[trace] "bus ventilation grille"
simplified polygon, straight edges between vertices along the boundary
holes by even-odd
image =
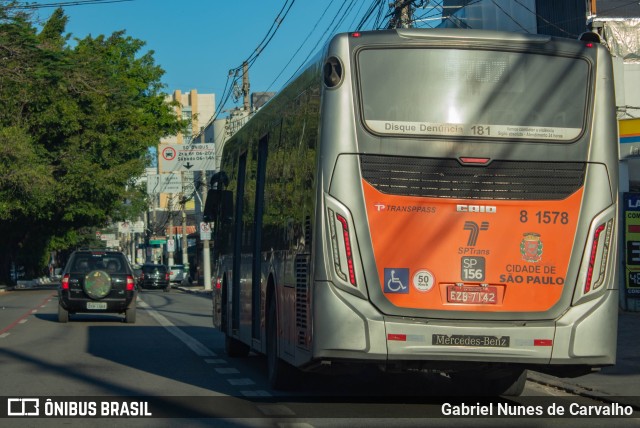
[[[309,256],[305,254],[298,254],[295,259],[296,279],[296,338],[298,346],[306,348],[308,347],[307,340],[306,341],[308,330],[308,311],[309,303],[308,299],[309,287]]]
[[[403,157],[372,155],[360,155],[363,178],[379,191],[386,194],[441,198],[503,200],[561,200],[571,195],[584,185],[586,163],[576,162],[493,161],[486,166],[470,165],[463,165],[455,159],[446,159]]]

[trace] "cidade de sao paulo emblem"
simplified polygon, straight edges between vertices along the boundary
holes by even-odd
[[[543,244],[540,239],[540,235],[536,233],[528,232],[523,234],[524,236],[521,242],[520,246],[520,250],[522,257],[524,261],[529,262],[535,263],[540,261],[542,256],[543,250]]]

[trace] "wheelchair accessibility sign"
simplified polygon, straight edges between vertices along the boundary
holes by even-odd
[[[384,268],[384,293],[398,293],[409,294],[409,268]]]

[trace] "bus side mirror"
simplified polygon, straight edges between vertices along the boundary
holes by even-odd
[[[220,194],[221,198],[220,203],[220,221],[224,223],[232,223],[233,219],[233,192],[229,190],[223,190]]]
[[[215,221],[216,217],[216,213],[219,209],[219,205],[220,193],[215,189],[208,190],[206,201],[203,212],[203,221],[207,222],[211,222]]]
[[[225,190],[210,189],[208,191],[203,214],[203,221],[208,222],[213,222],[218,220],[224,223],[231,223],[233,219],[233,191]],[[220,217],[216,218],[219,213]]]

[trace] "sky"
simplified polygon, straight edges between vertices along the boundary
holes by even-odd
[[[115,31],[125,30],[128,35],[146,42],[145,49],[154,51],[155,60],[166,72],[163,78],[168,94],[178,89],[184,92],[195,88],[199,93],[215,93],[217,105],[221,100],[230,70],[241,67],[243,61],[252,58],[259,50],[259,54],[249,71],[251,92],[276,91],[336,32],[354,31],[372,5],[384,3],[387,8],[390,0],[133,0],[129,1],[115,0],[30,0],[31,4],[50,5],[88,2],[88,4],[63,6],[68,19],[67,30],[73,37],[82,38],[88,36],[109,35]],[[55,9],[47,7],[36,9],[38,19],[45,20]],[[362,30],[373,29],[378,15],[377,8]],[[432,8],[419,10],[415,15],[432,16],[434,12]],[[240,105],[242,100],[234,104],[232,98],[224,109]],[[268,44],[263,42],[273,34]]]

